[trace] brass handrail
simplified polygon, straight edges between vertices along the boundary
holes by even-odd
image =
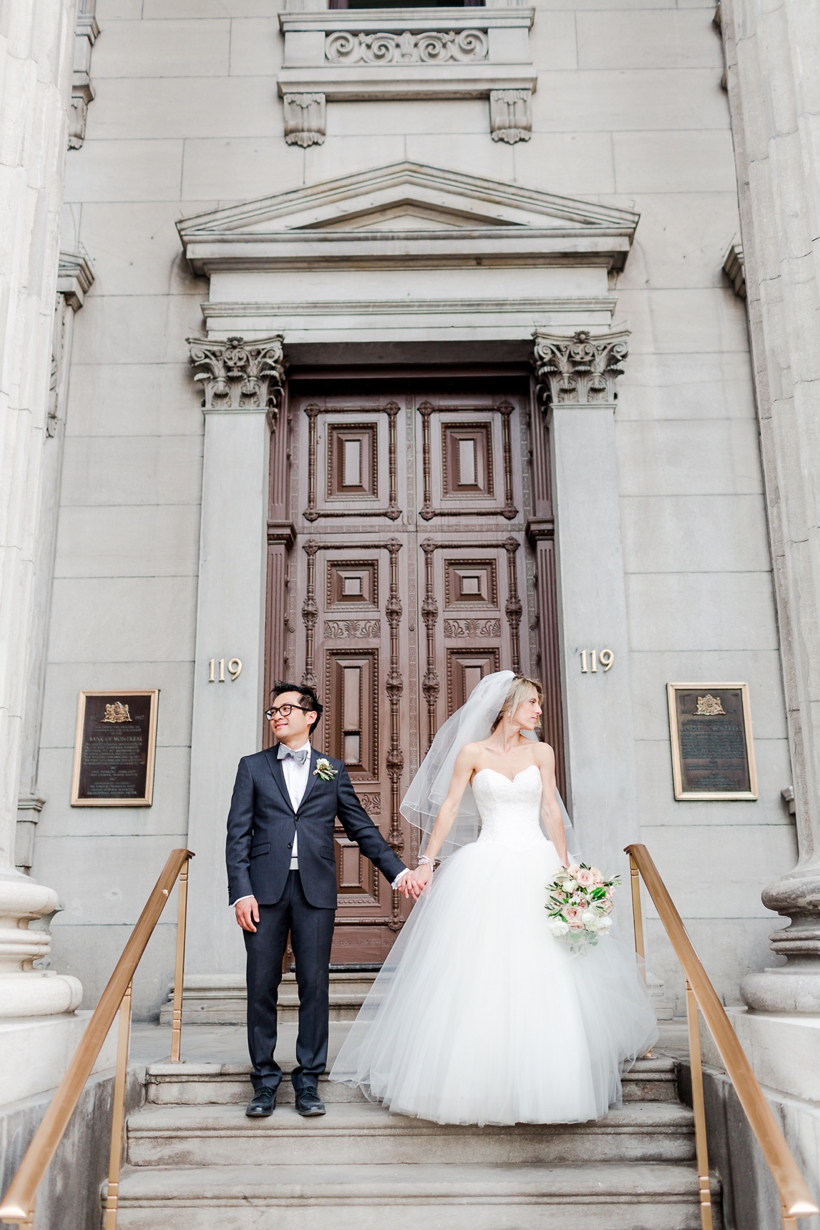
[[[92,1016],[62,1081],[24,1156],[0,1207],[0,1221],[33,1228],[37,1192],[62,1138],[117,1014],[121,1009],[111,1139],[108,1193],[106,1203],[105,1230],[116,1230],[119,1177],[121,1163],[131,1014],[131,988],[133,976],[178,877],[180,881],[171,1059],[179,1063],[187,900],[188,861],[194,856],[188,849],[176,849],[171,852]]]
[[[781,1203],[783,1230],[797,1230],[797,1220],[820,1212],[815,1203],[720,1000],[686,932],[683,922],[645,845],[633,844],[625,848],[630,860],[636,951],[643,957],[643,922],[637,873],[641,876],[655,906],[686,977],[690,1052],[702,1229],[711,1230],[712,1224],[705,1113],[703,1093],[700,1040],[697,1012],[699,1008],[716,1044],[728,1074],[774,1179]]]

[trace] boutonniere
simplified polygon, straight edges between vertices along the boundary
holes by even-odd
[[[323,781],[331,781],[336,776],[338,771],[333,767],[328,759],[324,758],[319,758],[316,763],[313,773],[314,776],[318,776]]]

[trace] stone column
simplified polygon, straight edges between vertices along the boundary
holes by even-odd
[[[762,0],[723,0],[722,23],[738,182],[749,323],[760,429],[788,719],[799,854],[798,866],[764,890],[763,903],[792,922],[772,935],[772,948],[789,959],[786,966],[747,977],[740,991],[750,1008],[772,1012],[820,1012],[820,625],[820,330],[820,106],[820,9],[814,4],[791,0],[773,6]]]
[[[275,426],[282,395],[284,372],[282,337],[246,342],[236,336],[226,341],[188,339],[191,361],[204,394],[205,429],[188,840],[196,856],[190,876],[188,945],[186,988],[218,987],[221,979],[232,986],[242,974],[245,955],[240,933],[228,905],[225,863],[225,824],[239,758],[260,749],[263,726],[264,647],[270,430]],[[234,658],[242,662],[241,674],[233,681],[228,667]],[[208,664],[214,659],[213,683]]]
[[[582,845],[610,868],[622,869],[624,845],[638,836],[635,814],[636,773],[630,677],[629,649],[614,428],[615,383],[627,354],[627,333],[595,336],[579,331],[572,337],[536,332],[533,357],[541,405],[550,422],[552,454],[558,601],[565,711],[569,808]],[[613,655],[611,668],[605,671],[599,655],[606,649]]]
[[[49,933],[29,930],[29,922],[58,909],[57,894],[16,871],[14,863],[21,743],[27,679],[27,651],[32,623],[35,563],[43,471],[59,241],[75,32],[76,0],[55,0],[47,5],[32,5],[29,0],[6,0],[0,25],[0,214],[0,556],[0,1016],[24,1016],[58,1014],[76,1007],[82,992],[78,980],[31,968],[33,961],[49,952]]]

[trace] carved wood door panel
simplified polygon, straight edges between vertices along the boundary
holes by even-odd
[[[464,702],[482,675],[504,667],[534,672],[549,662],[541,644],[545,627],[553,637],[555,620],[539,621],[535,594],[549,591],[549,578],[536,577],[527,526],[551,537],[547,466],[541,466],[541,481],[529,463],[532,444],[528,391],[419,392],[390,386],[389,395],[361,385],[354,394],[290,395],[282,427],[272,444],[269,538],[268,675],[309,680],[321,694],[326,709],[314,743],[344,761],[365,809],[404,860],[412,863],[417,852],[416,835],[398,814],[400,801],[439,724]],[[337,822],[336,851],[339,903],[333,960],[344,965],[383,961],[409,909],[359,852]],[[535,463],[547,444],[535,441]]]

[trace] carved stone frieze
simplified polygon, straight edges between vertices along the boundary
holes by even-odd
[[[542,405],[566,403],[591,404],[602,402],[614,402],[616,398],[615,379],[623,373],[623,365],[628,353],[628,332],[595,336],[582,329],[570,337],[537,331],[534,335],[534,350],[533,361]]]
[[[282,398],[285,367],[282,336],[278,336],[246,343],[242,337],[231,337],[224,341],[215,341],[188,337],[191,366],[201,369],[194,376],[195,381],[201,383],[204,395],[202,405],[207,410],[258,409],[267,411],[272,426],[277,416]]]
[[[489,95],[490,103],[490,126],[492,139],[512,144],[524,140],[530,140],[532,133],[531,89],[527,88],[503,89],[491,90]]]
[[[388,32],[338,31],[328,34],[325,40],[325,59],[333,64],[350,64],[385,65],[425,63],[429,64],[450,62],[471,63],[486,61],[489,53],[489,41],[486,33],[476,28],[457,31],[429,31],[418,33],[407,30],[400,33]]]
[[[351,620],[326,620],[324,624],[324,636],[329,639],[371,639],[381,636],[381,624],[379,619],[363,620],[353,619]]]
[[[501,635],[501,624],[499,619],[447,618],[443,621],[444,636],[450,638],[472,638],[497,637]]]
[[[288,92],[283,95],[285,140],[287,144],[295,144],[305,148],[315,144],[324,144],[326,132],[326,94],[319,92]]]

